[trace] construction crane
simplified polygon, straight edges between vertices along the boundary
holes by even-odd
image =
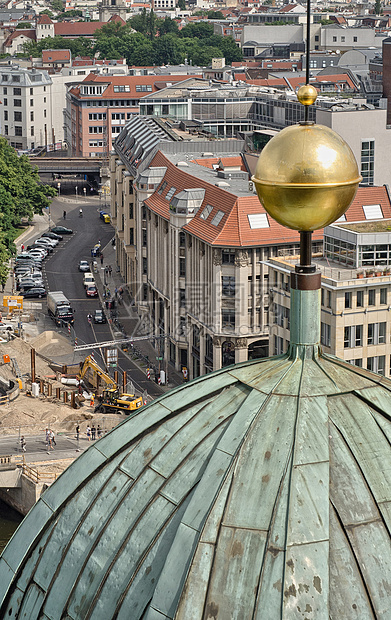
[[[131,343],[144,340],[157,340],[166,338],[168,336],[158,336],[154,337],[146,336],[139,337],[133,337],[119,340],[115,340],[104,342],[99,342],[81,345],[77,345],[73,348],[75,352],[88,350],[90,349],[105,348],[110,347],[121,346],[122,344]]]

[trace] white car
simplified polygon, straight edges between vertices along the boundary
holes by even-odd
[[[40,237],[37,241],[43,242],[47,244],[47,245],[51,245],[52,247],[56,247],[60,241],[46,237]]]
[[[84,275],[83,279],[83,283],[85,287],[92,285],[95,285],[95,282],[93,274],[90,272],[86,272]]]

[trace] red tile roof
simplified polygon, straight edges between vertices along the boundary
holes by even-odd
[[[123,98],[127,99],[131,98],[138,99],[166,87],[168,83],[177,83],[192,78],[196,78],[200,76],[192,75],[158,76],[154,75],[142,76],[122,76],[114,75],[106,76],[98,75],[94,73],[90,73],[80,84],[84,82],[89,82],[102,83],[107,85],[103,93],[100,97],[106,99],[109,97],[119,99]],[[129,85],[130,89],[128,92],[114,92],[114,86]],[[137,91],[135,87],[151,85],[152,91]],[[69,90],[76,98],[80,93],[80,87],[75,87]],[[95,94],[94,99],[99,98]],[[87,98],[83,94],[83,99]]]
[[[95,31],[103,27],[108,22],[86,22],[82,21],[80,22],[59,22],[54,24],[54,31],[56,36],[59,36],[71,38],[75,38],[83,36],[91,37],[94,35]],[[126,23],[122,20],[123,24]]]
[[[51,19],[47,14],[41,14],[38,19],[37,22],[39,24],[52,24],[54,23]]]
[[[151,166],[164,166],[168,168],[164,178],[167,184],[162,194],[155,193],[144,202],[151,210],[168,221],[170,216],[169,201],[165,200],[165,196],[172,187],[176,188],[175,194],[185,189],[200,188],[205,188],[205,197],[202,205],[195,216],[182,228],[186,231],[208,244],[223,247],[252,247],[262,245],[274,245],[292,243],[299,243],[299,232],[281,226],[267,214],[269,228],[251,228],[248,215],[266,214],[256,195],[250,194],[244,197],[237,197],[225,189],[217,187],[178,168],[163,154],[163,153],[158,152],[151,162]],[[365,187],[359,188],[356,197],[346,214],[347,222],[365,220],[363,205],[380,204],[385,218],[391,218],[391,203],[385,186],[379,187]],[[201,216],[204,207],[208,204],[214,207],[205,221]],[[218,211],[222,211],[224,215],[216,227],[212,222]],[[319,240],[323,238],[323,229],[313,232],[313,240]]]
[[[20,29],[12,32],[7,38],[3,45],[5,47],[11,46],[13,40],[22,36],[29,38],[34,41],[36,40],[36,33],[34,29],[28,29],[24,30]]]
[[[53,50],[42,50],[42,60],[44,63],[53,62],[69,62],[71,58],[71,53],[69,49],[57,49]]]

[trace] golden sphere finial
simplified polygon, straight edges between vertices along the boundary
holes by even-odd
[[[336,220],[346,211],[354,197],[361,179],[355,158],[348,144],[335,132],[326,126],[304,123],[285,128],[269,141],[259,157],[255,173],[252,179],[255,184],[259,199],[267,212],[279,223],[289,228],[300,231],[311,231],[322,228]]]
[[[316,101],[318,93],[315,87],[309,84],[307,84],[300,87],[297,92],[297,98],[300,103],[305,106],[311,105]]]

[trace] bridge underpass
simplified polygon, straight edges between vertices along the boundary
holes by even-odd
[[[107,165],[101,159],[73,157],[75,158],[53,157],[29,157],[32,166],[37,166],[39,175],[43,182],[58,188],[58,182],[63,189],[66,187],[74,189],[80,188],[80,195],[85,187],[87,192],[91,188],[98,191],[100,186],[107,181],[109,174]]]

